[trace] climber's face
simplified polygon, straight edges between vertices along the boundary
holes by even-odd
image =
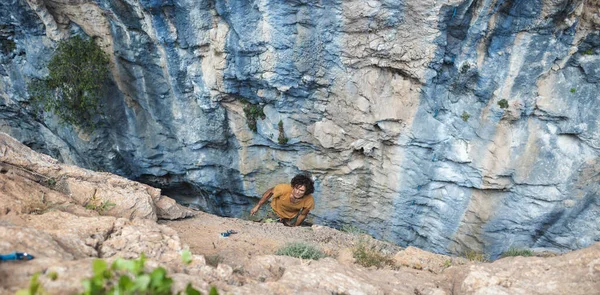
[[[296,199],[302,198],[304,195],[306,191],[306,187],[304,185],[301,185],[294,187],[292,192],[292,196]]]

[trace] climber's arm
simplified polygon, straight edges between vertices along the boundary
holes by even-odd
[[[296,222],[294,226],[299,226],[305,219],[310,211],[310,210],[306,208],[301,211],[299,216],[297,218]]]
[[[251,215],[255,215],[262,205],[270,199],[273,194],[273,192],[274,188],[271,188],[265,192],[262,196],[260,200],[256,206],[251,209],[250,214]]]

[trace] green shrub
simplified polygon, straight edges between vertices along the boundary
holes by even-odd
[[[570,91],[571,93],[575,93],[576,92],[576,88],[571,88]]]
[[[583,54],[588,55],[593,55],[594,53],[593,49],[591,48],[583,52]]]
[[[16,44],[13,40],[9,39],[0,39],[0,43],[2,46],[2,47],[4,54],[8,54],[15,50],[16,48]]]
[[[326,257],[320,250],[313,246],[300,242],[294,242],[292,243],[288,243],[276,251],[276,255],[290,256],[303,259],[308,259],[317,260]]]
[[[353,256],[358,264],[367,267],[375,266],[376,268],[380,268],[386,265],[394,265],[393,259],[383,253],[373,245],[370,245],[366,240],[361,240],[358,244],[353,250]]]
[[[464,111],[462,115],[461,116],[462,120],[465,122],[467,122],[470,117],[470,114],[465,111]]]
[[[257,120],[260,119],[265,119],[266,117],[263,110],[263,107],[258,105],[254,105],[248,102],[243,102],[247,105],[243,108],[246,118],[248,127],[254,132],[257,132]]]
[[[99,99],[101,95],[101,88],[108,77],[109,69],[109,57],[92,39],[84,39],[78,35],[69,39],[60,41],[57,48],[48,65],[49,75],[45,78],[31,81],[28,86],[33,102],[44,110],[56,114],[62,123],[66,123],[90,130],[94,129],[93,117],[101,112]]]
[[[498,101],[498,106],[499,104],[500,108],[504,109],[508,109],[509,105],[507,100],[505,99],[500,99],[502,100]]]
[[[129,295],[172,295],[171,288],[173,281],[167,274],[165,269],[161,267],[156,268],[150,272],[146,272],[144,265],[146,260],[143,253],[140,258],[135,260],[127,260],[119,258],[109,267],[105,261],[101,259],[96,259],[92,262],[93,276],[82,281],[84,292],[79,295],[112,295],[116,294]],[[32,277],[28,288],[17,292],[17,295],[40,295],[47,294],[42,287],[39,281],[39,273],[35,273]],[[176,293],[178,295],[199,295],[203,294],[188,283],[184,291]],[[219,295],[215,287],[210,288],[210,295]]]
[[[285,133],[282,120],[280,120],[278,124],[278,128],[279,132],[278,141],[279,144],[285,144],[287,143],[289,139],[285,136]]]
[[[521,256],[526,256],[524,257],[533,256],[533,251],[529,249],[525,249],[513,248],[511,247],[505,252],[500,256],[502,257]]]
[[[468,72],[470,68],[470,64],[468,62],[464,62],[462,66],[460,71],[463,75],[464,74]]]

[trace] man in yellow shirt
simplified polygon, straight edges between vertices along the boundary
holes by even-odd
[[[256,206],[251,209],[250,215],[255,215],[262,205],[272,197],[271,206],[273,210],[279,217],[281,222],[288,226],[298,226],[304,221],[310,210],[314,209],[314,199],[312,195],[314,191],[314,183],[309,176],[303,174],[299,174],[291,179],[291,184],[279,184],[265,192]],[[292,224],[290,220],[297,216],[296,222]]]

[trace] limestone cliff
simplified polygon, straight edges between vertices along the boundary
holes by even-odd
[[[195,202],[209,211],[234,217],[247,209],[255,195],[303,170],[312,173],[316,180],[317,207],[313,212],[315,222],[333,225],[352,223],[383,239],[445,253],[471,248],[497,255],[512,246],[569,249],[583,248],[600,239],[600,122],[595,115],[599,113],[600,49],[600,0],[511,1],[507,0],[392,1],[264,0],[247,1],[69,0],[4,0],[0,2],[0,128],[36,150],[50,154],[64,162],[115,173],[163,188],[164,194]],[[47,74],[45,67],[58,40],[81,33],[95,38],[111,57],[112,79],[106,87],[105,115],[95,118],[102,126],[91,135],[58,124],[51,115],[36,116],[31,109],[26,87],[27,80]],[[249,128],[243,109],[249,103],[263,108],[265,119],[258,118],[256,133]],[[287,143],[279,144],[279,121],[283,127]]]

